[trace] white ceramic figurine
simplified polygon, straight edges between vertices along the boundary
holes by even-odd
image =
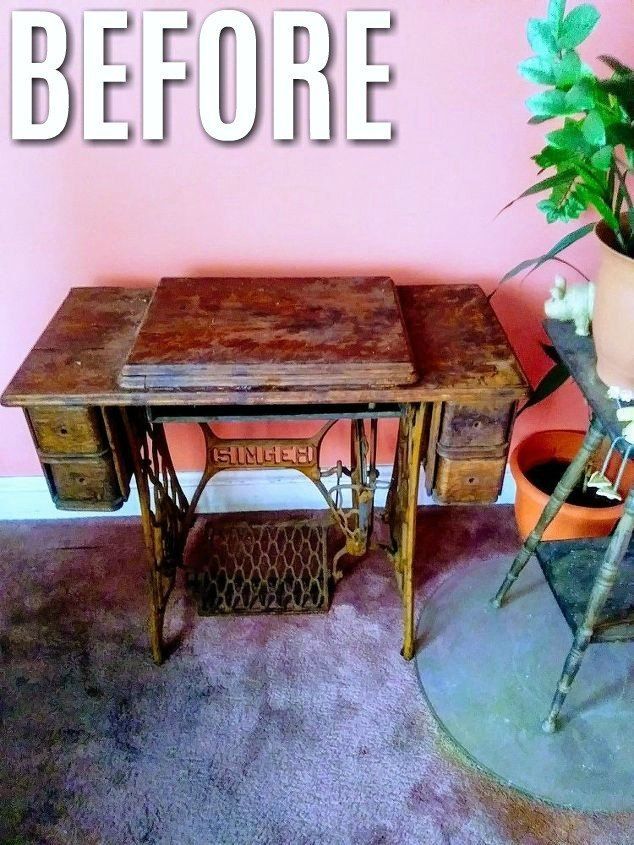
[[[551,298],[545,302],[544,308],[546,316],[552,319],[564,321],[574,321],[577,336],[588,336],[594,305],[595,287],[593,283],[579,284],[568,287],[565,278],[559,275],[554,279],[554,286],[551,290]]]
[[[620,422],[626,423],[626,424],[623,430],[623,435],[627,442],[634,445],[634,406],[630,407],[619,408],[617,411],[617,417]]]

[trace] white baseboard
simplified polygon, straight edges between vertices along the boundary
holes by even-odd
[[[206,488],[199,506],[201,512],[224,513],[233,512],[291,510],[313,510],[326,508],[324,500],[310,481],[297,472],[285,470],[245,470],[223,472],[214,478]],[[0,478],[0,520],[53,519],[130,516],[139,515],[139,502],[134,484],[129,499],[120,510],[111,513],[82,511],[62,511],[57,509],[51,499],[44,476]],[[515,484],[507,469],[502,491],[497,504],[508,504],[514,502]],[[178,475],[188,499],[193,493],[200,477],[199,472],[183,472]],[[420,505],[433,503],[421,483],[418,501]],[[377,492],[375,500],[377,507],[383,507],[387,490],[382,486]],[[383,466],[379,468],[381,482],[389,481],[392,466]]]

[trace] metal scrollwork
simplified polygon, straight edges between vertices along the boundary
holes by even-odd
[[[343,535],[344,545],[334,554],[329,575],[336,583],[342,576],[340,561],[344,555],[359,557],[367,552],[373,529],[375,492],[380,485],[376,464],[377,442],[377,419],[369,422],[369,438],[364,420],[353,420],[351,432],[351,467],[345,467],[340,460],[333,468],[321,471],[319,461],[322,440],[337,420],[328,421],[312,438],[256,440],[219,438],[208,423],[200,423],[206,446],[205,465],[198,485],[190,501],[185,496],[174,469],[163,425],[133,410],[127,410],[125,420],[139,494],[145,542],[150,559],[150,633],[153,658],[158,663],[162,662],[164,653],[163,632],[165,609],[173,588],[178,567],[182,566],[186,539],[195,522],[200,499],[210,480],[220,471],[254,468],[292,468],[301,472],[314,483],[327,503],[333,523]]]
[[[142,522],[145,544],[150,560],[150,618],[149,623],[151,646],[154,661],[160,665],[164,658],[163,626],[166,607],[174,586],[177,568],[181,565],[186,534],[185,520],[189,505],[175,472],[163,426],[157,423],[151,423],[140,414],[127,411],[123,415],[131,449],[136,481],[141,507]]]

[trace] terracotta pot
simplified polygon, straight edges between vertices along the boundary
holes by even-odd
[[[554,459],[570,462],[580,448],[585,434],[574,431],[545,431],[532,434],[518,445],[510,457],[509,465],[517,486],[515,505],[515,514],[521,538],[525,539],[535,526],[550,496],[533,485],[526,477],[525,473],[536,465]],[[591,508],[564,504],[554,521],[550,525],[544,535],[545,540],[558,540],[608,536],[623,512],[623,503],[601,508]],[[624,473],[621,492],[626,491],[631,480],[631,473]],[[609,471],[611,478],[615,477],[619,462],[615,460]]]
[[[596,226],[596,234],[601,246],[601,260],[597,278],[592,330],[597,352],[597,373],[606,385],[634,391],[634,259],[615,250],[615,235],[603,221]]]

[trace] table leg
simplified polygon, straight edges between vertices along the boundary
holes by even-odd
[[[153,661],[161,665],[165,656],[163,633],[165,612],[175,581],[177,567],[181,564],[185,535],[184,520],[188,504],[174,470],[163,426],[158,424],[150,424],[132,411],[124,410],[124,421],[131,453],[140,503],[143,534],[150,567],[149,578],[149,596],[150,600],[149,633]]]
[[[386,517],[390,525],[391,535],[391,555],[402,596],[404,629],[402,655],[407,660],[412,659],[415,651],[413,562],[415,549],[416,519],[422,439],[426,414],[426,404],[416,405],[404,405],[400,421],[394,472],[386,506]]]
[[[567,694],[576,676],[586,649],[590,643],[601,612],[617,580],[620,565],[627,552],[634,530],[634,490],[629,493],[625,506],[625,510],[612,536],[591,592],[583,621],[576,631],[573,644],[565,662],[559,682],[547,717],[542,724],[544,731],[550,733],[556,730],[558,716]]]
[[[579,451],[561,478],[533,530],[525,541],[497,593],[490,603],[499,608],[503,603],[508,591],[523,569],[535,550],[545,531],[556,516],[575,486],[582,477],[588,463],[601,444],[605,436],[599,421],[594,418]]]

